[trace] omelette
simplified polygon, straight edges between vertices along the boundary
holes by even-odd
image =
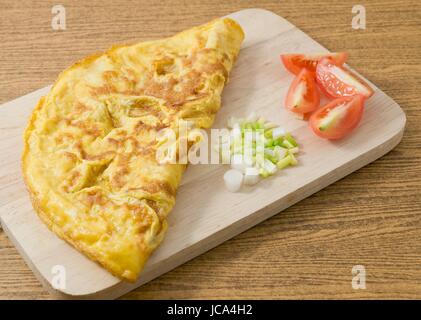
[[[135,282],[150,255],[162,240],[167,229],[167,217],[175,203],[176,192],[187,165],[180,163],[161,163],[155,158],[158,146],[157,133],[164,128],[176,128],[179,120],[190,121],[195,128],[210,128],[221,103],[221,94],[240,49],[244,34],[240,26],[230,18],[222,18],[164,39],[114,47],[104,53],[87,57],[62,72],[47,95],[42,97],[33,111],[24,134],[24,148],[22,158],[22,171],[34,209],[45,224],[55,233],[91,259],[97,262],[114,275],[128,281]]]

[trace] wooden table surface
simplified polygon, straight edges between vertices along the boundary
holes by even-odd
[[[407,126],[402,142],[389,154],[257,226],[132,292],[123,297],[127,299],[241,298],[264,299],[297,298],[421,298],[421,101],[420,97],[421,7],[418,0],[395,1],[391,0],[359,1],[367,10],[367,30],[355,30],[351,29],[352,7],[357,1],[214,1],[195,0],[191,1],[58,1],[66,7],[67,30],[55,32],[51,27],[53,1],[22,1],[0,0],[0,104],[52,83],[60,71],[75,61],[91,53],[103,50],[114,44],[160,38],[244,8],[260,7],[273,11],[287,19],[332,51],[349,51],[349,64],[368,78],[400,104],[407,116]],[[49,295],[33,275],[4,233],[0,229],[0,299],[48,299]],[[364,265],[366,272],[366,289],[355,290],[351,287],[353,265]]]

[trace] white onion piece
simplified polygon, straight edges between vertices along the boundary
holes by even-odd
[[[253,165],[253,161],[252,157],[248,156],[245,156],[241,154],[234,154],[231,158],[231,168],[239,171],[244,173],[246,169],[247,168],[252,166]]]
[[[225,184],[227,188],[230,192],[237,192],[241,187],[243,180],[243,175],[240,171],[232,169],[225,172],[224,177]]]
[[[270,160],[266,159],[264,161],[264,169],[271,174],[274,174],[277,170],[277,169],[276,165],[271,162]]]
[[[279,146],[276,146],[274,149],[274,153],[275,153],[278,159],[283,159],[285,156],[288,150]]]
[[[279,127],[278,127],[274,129],[273,128],[272,135],[273,139],[276,139],[285,135],[286,133],[284,129]]]
[[[260,178],[258,169],[254,167],[248,167],[250,168],[246,168],[244,178],[244,184],[249,185],[253,185],[259,182]]]
[[[275,156],[275,154],[274,150],[273,150],[266,148],[265,148],[264,152],[266,152],[264,153],[273,157]]]

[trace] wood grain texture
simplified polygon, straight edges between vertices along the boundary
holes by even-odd
[[[350,27],[352,3],[334,4],[330,1],[310,2],[245,2],[213,3],[193,2],[178,4],[173,2],[147,3],[114,1],[112,5],[92,1],[88,9],[83,3],[63,2],[68,12],[68,31],[55,33],[50,29],[51,2],[6,3],[0,12],[0,31],[2,42],[0,50],[0,103],[46,85],[54,80],[58,72],[75,60],[98,49],[104,49],[114,43],[161,37],[245,7],[261,7],[269,9],[283,16],[331,50],[347,49],[351,55],[350,64],[375,83],[399,103],[406,110],[408,121],[404,139],[396,149],[381,159],[252,229],[131,293],[125,298],[412,298],[421,296],[421,265],[420,216],[421,211],[420,182],[421,165],[419,148],[421,143],[420,114],[417,86],[419,82],[420,18],[415,1],[397,5],[390,1],[371,1],[366,4],[368,18],[367,31],[353,31]],[[0,232],[0,298],[49,298],[4,235]],[[351,287],[351,267],[356,264],[364,264],[368,270],[367,290],[354,291]],[[324,14],[329,7],[329,16]]]

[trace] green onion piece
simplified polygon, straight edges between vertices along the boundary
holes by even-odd
[[[277,162],[277,158],[274,156],[270,156],[272,155],[265,154],[264,158],[265,156],[265,160],[266,159],[270,161],[274,164],[278,163]]]
[[[285,138],[289,143],[293,145],[293,147],[297,147],[298,145],[296,141],[291,135],[292,134],[288,133],[285,136]]]
[[[269,139],[272,138],[272,134],[273,130],[271,129],[269,130],[265,130],[264,134],[265,138]]]
[[[289,155],[285,157],[279,161],[278,161],[276,165],[277,165],[278,169],[283,169],[291,164],[291,155]]]
[[[260,176],[263,176],[261,177],[266,178],[270,176],[270,173],[266,170],[262,168],[260,168],[259,171]]]
[[[277,146],[282,146],[283,138],[280,137],[280,138],[275,139],[274,141],[274,145]]]
[[[265,143],[265,147],[268,147],[273,146],[273,139],[269,138],[271,139],[267,139]]]
[[[258,122],[256,122],[255,125],[255,129],[259,130],[263,130],[264,129],[264,125]]]
[[[232,129],[231,134],[232,138],[230,144],[231,155],[241,155],[250,157],[250,162],[256,165],[259,169],[259,175],[264,178],[268,177],[275,173],[278,169],[282,169],[290,165],[296,165],[298,162],[293,154],[299,151],[297,142],[289,133],[285,133],[281,128],[272,123],[267,122],[264,118],[260,118],[256,121],[254,117],[247,119],[239,119],[234,122],[232,118]],[[264,139],[264,145],[256,142],[258,133],[263,133]],[[252,136],[250,141],[247,140],[247,145],[243,145],[246,143],[246,133],[252,132]],[[276,129],[276,134],[274,139],[274,133]]]
[[[289,149],[294,148],[294,146],[289,140],[285,139],[286,140],[283,140],[281,145],[284,147]]]
[[[292,148],[288,150],[290,154],[291,153],[294,154],[299,152],[299,148],[297,147],[293,147],[295,148]]]
[[[291,156],[291,162],[290,160],[291,165],[297,165],[298,163],[297,159],[295,157],[291,152],[289,155],[290,158]]]

